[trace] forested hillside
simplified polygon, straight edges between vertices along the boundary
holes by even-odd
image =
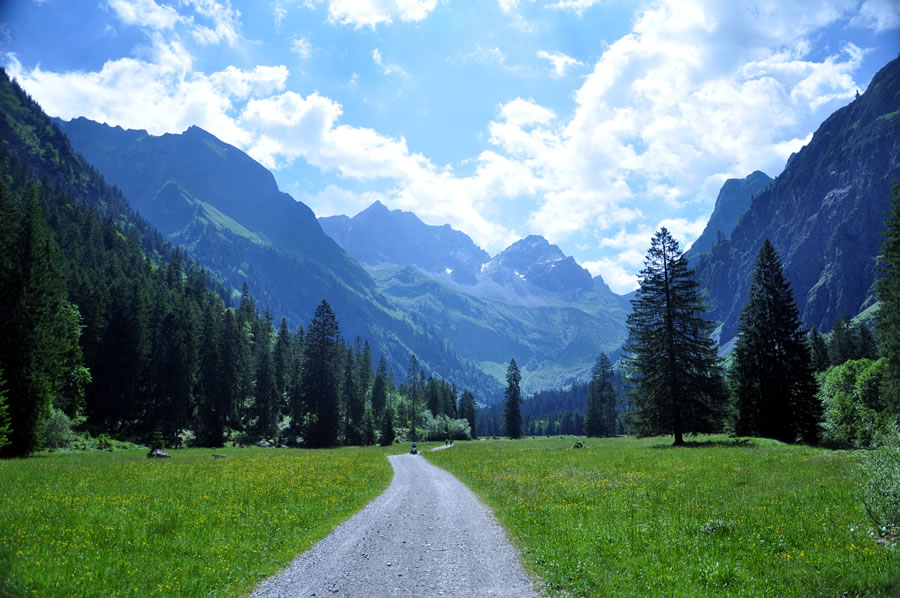
[[[372,443],[378,438],[376,419],[405,430],[412,422],[406,403],[427,402],[426,386],[447,390],[431,412],[419,408],[417,425],[424,426],[439,415],[446,430],[457,413],[455,389],[450,385],[417,373],[405,396],[396,395],[386,360],[373,372],[373,353],[366,341],[344,342],[336,315],[325,300],[320,303],[311,321],[292,332],[283,318],[275,331],[274,317],[267,311],[261,315],[245,284],[235,307],[229,307],[231,295],[179,248],[174,248],[132,211],[124,197],[72,151],[66,139],[23,90],[4,76],[0,82],[3,112],[0,157],[0,286],[3,290],[0,323],[0,443],[4,455],[24,455],[43,447],[70,446],[73,430],[148,443],[155,435],[167,444],[191,443],[220,447],[226,439],[328,446],[340,443]]]
[[[326,297],[341,320],[346,337],[369,337],[376,355],[385,355],[395,375],[400,375],[411,354],[415,354],[428,372],[440,373],[460,386],[469,387],[484,400],[494,400],[499,394],[499,383],[475,364],[461,357],[430,320],[402,313],[378,289],[370,276],[325,233],[308,207],[279,190],[272,174],[248,155],[196,126],[178,135],[151,136],[145,132],[115,128],[80,118],[68,122],[56,121],[77,149],[132,201],[137,209],[173,243],[186,247],[195,258],[224,282],[236,298],[243,283],[249,282],[259,305],[287,318],[292,328],[309,320],[322,297]]]

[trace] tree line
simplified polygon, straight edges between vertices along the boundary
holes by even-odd
[[[900,185],[894,185],[892,210],[887,220],[880,266],[883,274],[876,283],[880,309],[875,314],[877,337],[865,320],[855,323],[846,317],[838,321],[827,338],[816,329],[804,330],[793,293],[774,245],[767,238],[758,253],[747,300],[741,312],[738,336],[728,364],[719,356],[714,334],[716,324],[702,317],[707,310],[694,275],[676,239],[663,227],[653,237],[640,274],[640,287],[632,301],[633,311],[627,318],[628,335],[622,360],[627,402],[617,392],[616,373],[607,354],[598,355],[587,390],[583,421],[558,427],[552,432],[605,436],[618,434],[617,411],[626,402],[625,430],[638,435],[672,434],[676,446],[685,444],[686,434],[726,432],[741,436],[761,436],[788,442],[820,443],[845,447],[874,446],[896,432],[900,407],[900,221]],[[518,367],[513,359],[508,366],[504,411],[504,430],[511,438],[546,430],[529,421],[523,430]],[[491,434],[500,426],[496,417],[485,411],[484,419]]]
[[[71,429],[145,443],[157,432],[170,445],[220,446],[227,441],[321,447],[342,444],[370,444],[420,429],[429,436],[470,437],[475,431],[475,399],[468,391],[458,398],[455,386],[417,370],[415,379],[395,388],[387,362],[382,357],[374,369],[368,342],[358,338],[350,344],[341,337],[339,324],[327,301],[322,300],[309,324],[290,331],[284,318],[277,325],[268,310],[260,314],[246,284],[235,299],[179,249],[164,249],[152,259],[144,253],[139,232],[124,212],[116,221],[85,205],[62,185],[36,180],[29,167],[7,152],[0,151],[0,376],[0,455],[20,456],[71,442]]]

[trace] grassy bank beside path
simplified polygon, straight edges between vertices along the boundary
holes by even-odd
[[[322,450],[263,449],[190,449],[171,452],[173,459],[148,461],[143,450],[44,454],[28,459],[0,461],[0,596],[237,596],[247,594],[258,582],[277,571],[382,492],[390,483],[393,470],[384,455],[409,450],[405,444],[387,448],[349,448]],[[224,459],[212,459],[212,452],[227,455]]]
[[[851,453],[788,445],[760,439],[736,446],[726,437],[698,437],[688,448],[671,448],[671,438],[631,439],[587,439],[585,448],[573,449],[575,438],[458,442],[453,450],[426,453],[428,459],[451,472],[481,496],[492,508],[523,555],[526,566],[555,594],[582,596],[697,596],[701,595],[782,596],[900,595],[900,548],[878,544],[868,533],[870,527],[856,494],[853,478],[858,456]]]

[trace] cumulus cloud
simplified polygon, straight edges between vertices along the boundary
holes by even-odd
[[[109,0],[108,6],[125,25],[138,25],[157,30],[166,30],[174,28],[176,24],[182,21],[183,17],[171,6],[158,4],[153,0]]]
[[[900,27],[900,5],[894,0],[865,0],[861,6],[858,15],[851,19],[851,25],[868,28],[878,32],[886,31]]]
[[[567,70],[573,66],[582,66],[585,64],[580,61],[561,52],[557,52],[551,53],[540,49],[537,53],[537,57],[549,61],[552,66],[551,76],[558,78],[565,76]]]
[[[301,37],[295,37],[292,42],[291,47],[291,51],[296,54],[302,59],[306,60],[312,56],[312,45],[308,39]]]
[[[368,26],[374,30],[379,23],[391,24],[395,18],[405,22],[414,22],[424,20],[436,7],[437,0],[329,0],[328,7],[328,17],[330,21],[346,25],[350,25],[357,29]]]

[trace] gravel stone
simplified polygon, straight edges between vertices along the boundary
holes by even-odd
[[[470,490],[449,473],[431,464],[421,457],[406,454],[388,457],[394,469],[394,478],[388,489],[371,503],[279,573],[261,584],[250,598],[294,598],[332,595],[350,598],[453,596],[462,597],[479,596],[524,598],[537,595],[534,584],[523,571],[516,552],[509,543],[504,532],[490,512]]]

